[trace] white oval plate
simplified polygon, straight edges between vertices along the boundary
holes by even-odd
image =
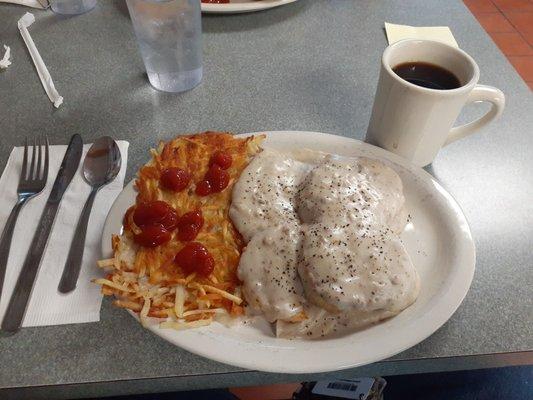
[[[202,3],[201,8],[202,12],[207,13],[242,13],[259,11],[268,9],[291,3],[297,0],[230,0],[230,3],[218,4]]]
[[[416,302],[397,316],[376,325],[343,337],[311,341],[279,339],[274,337],[269,324],[263,323],[236,326],[231,328],[215,323],[198,329],[183,331],[175,331],[154,326],[147,328],[167,341],[194,353],[221,362],[248,369],[280,373],[314,373],[344,369],[378,361],[398,353],[420,342],[432,334],[448,320],[462,302],[471,284],[475,266],[475,249],[468,224],[462,211],[456,202],[433,177],[420,168],[389,152],[354,139],[322,133],[295,131],[268,132],[263,146],[281,149],[309,148],[350,157],[362,155],[383,160],[399,174],[403,181],[407,208],[411,216],[411,221],[401,236],[421,278],[421,292]],[[131,181],[116,200],[107,218],[103,232],[102,247],[104,256],[112,256],[111,234],[120,233],[124,213],[135,201],[135,191]]]

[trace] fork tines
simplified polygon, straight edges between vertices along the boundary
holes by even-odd
[[[22,167],[19,184],[38,183],[45,184],[48,176],[49,158],[49,143],[46,135],[34,139],[32,149],[31,148],[32,153],[29,168],[28,167],[28,159],[29,151],[28,140],[26,137],[24,148]],[[43,163],[43,157],[44,159],[44,166]]]

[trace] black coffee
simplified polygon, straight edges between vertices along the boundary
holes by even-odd
[[[458,88],[461,86],[459,79],[451,72],[439,66],[430,63],[422,62],[408,62],[397,65],[392,70],[401,78],[413,84],[427,88],[441,90],[448,90]]]

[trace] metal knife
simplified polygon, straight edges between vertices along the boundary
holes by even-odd
[[[2,322],[1,331],[8,333],[14,333],[19,330],[22,324],[27,307],[38,271],[53,225],[58,208],[63,195],[75,174],[78,168],[82,153],[83,143],[80,135],[77,134],[72,136],[50,194],[34,235],[22,268]]]

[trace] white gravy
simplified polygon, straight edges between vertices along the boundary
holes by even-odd
[[[297,272],[297,261],[300,237],[298,231],[285,226],[279,226],[274,228],[269,228],[257,233],[247,245],[246,250],[241,257],[238,273],[239,278],[243,283],[242,289],[249,305],[255,313],[263,313],[269,322],[274,322],[279,319],[290,320],[302,313],[305,300],[302,285]]]
[[[248,243],[241,257],[238,274],[243,283],[243,292],[252,313],[263,313],[269,322],[276,322],[276,334],[281,337],[317,338],[338,333],[353,331],[397,314],[415,301],[419,291],[418,275],[399,238],[407,220],[401,179],[392,169],[378,161],[365,158],[341,158],[307,150],[292,153],[264,150],[248,165],[234,187],[230,215],[236,227]]]
[[[236,227],[246,241],[250,241],[255,234],[267,228],[289,224],[287,225],[299,226],[299,220],[294,207],[295,201],[294,199],[299,185],[313,166],[309,164],[297,161],[288,154],[281,153],[270,149],[266,149],[257,155],[242,173],[239,179],[234,186],[233,192],[232,203],[229,214]]]
[[[401,311],[415,300],[418,293],[418,283],[416,271],[398,236],[384,226],[359,228],[353,229],[350,224],[340,225],[320,223],[306,226],[304,230],[298,271],[305,289],[306,297],[314,304],[335,313],[342,312],[371,312],[381,310]]]
[[[399,234],[404,228],[407,220],[404,204],[403,188],[400,177],[390,168],[378,161],[360,157],[355,164],[353,159],[335,159],[331,158],[314,168],[306,177],[297,196],[297,210],[302,222],[307,223],[330,221],[370,225],[386,225]]]

